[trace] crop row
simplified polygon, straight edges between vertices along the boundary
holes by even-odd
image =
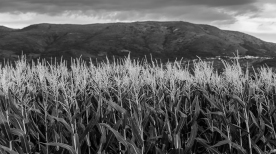
[[[213,68],[212,64],[201,61],[194,63],[192,71],[186,66],[180,66],[181,62],[162,64],[155,62],[139,61],[131,60],[129,57],[115,62],[107,62],[96,65],[88,65],[79,59],[73,60],[70,68],[66,67],[66,62],[50,64],[44,61],[28,64],[23,57],[13,65],[6,64],[0,67],[0,153],[20,154],[29,153],[54,154],[58,153],[83,154],[167,154],[184,153],[188,154],[199,153],[259,154],[276,153],[276,78],[276,74],[269,68],[263,67],[252,73],[242,69],[237,60],[230,63],[224,62],[225,70],[220,74]]]

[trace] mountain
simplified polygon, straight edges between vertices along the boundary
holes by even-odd
[[[4,26],[0,26],[0,33],[3,32],[1,33],[6,32],[14,31],[16,29],[9,28]]]
[[[59,24],[38,24],[29,26],[22,29],[12,29],[5,27],[0,27],[0,57],[7,59],[15,59],[19,55],[26,54],[28,58],[36,58],[40,57],[48,59],[51,57],[62,57],[69,60],[72,57],[78,57],[82,56],[83,59],[89,59],[89,58],[101,60],[107,57],[119,57],[127,55],[130,51],[133,58],[143,58],[145,55],[164,60],[173,60],[182,58],[186,59],[199,57],[228,56],[233,56],[238,49],[240,55],[263,56],[276,56],[276,44],[263,41],[255,37],[240,32],[223,30],[210,25],[194,24],[186,22],[159,22],[147,21],[145,22],[121,23],[91,24],[85,25]]]

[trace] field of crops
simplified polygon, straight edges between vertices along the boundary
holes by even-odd
[[[230,63],[224,63],[225,68],[222,73],[218,74],[211,64],[203,61],[196,62],[191,70],[186,66],[181,66],[180,62],[168,63],[163,65],[156,62],[138,61],[132,61],[128,57],[115,63],[109,61],[95,65],[88,65],[79,59],[73,61],[69,69],[64,62],[59,64],[55,63],[50,64],[46,62],[28,63],[23,57],[13,65],[5,64],[0,68],[0,154],[119,154],[206,154],[263,154],[276,153],[276,74],[269,68],[261,68],[252,73],[242,70],[237,60]]]

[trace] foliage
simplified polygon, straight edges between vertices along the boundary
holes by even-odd
[[[80,59],[73,60],[69,70],[65,62],[58,64],[49,64],[45,62],[29,63],[23,58],[16,62],[15,66],[7,65],[0,67],[0,153],[20,154],[27,153],[33,153],[50,154],[54,153],[71,154],[115,154],[119,153],[130,154],[144,154],[207,153],[256,154],[275,153],[276,143],[276,135],[275,131],[276,123],[276,87],[276,74],[269,68],[263,67],[252,75],[246,70],[242,70],[237,60],[230,63],[224,62],[225,69],[220,75],[213,69],[212,64],[202,61],[194,63],[194,68],[191,72],[186,66],[182,66],[181,62],[169,63],[163,65],[155,62],[139,61],[131,61],[129,57],[111,64],[109,61],[96,65],[87,65]]]

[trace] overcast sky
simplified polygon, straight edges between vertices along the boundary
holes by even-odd
[[[0,25],[15,28],[21,28],[31,24],[44,23],[62,23],[85,24],[111,22],[126,22],[151,20],[158,21],[186,21],[194,23],[200,23],[213,25],[223,29],[235,30],[247,33],[255,36],[267,41],[276,43],[276,0],[0,0]]]

